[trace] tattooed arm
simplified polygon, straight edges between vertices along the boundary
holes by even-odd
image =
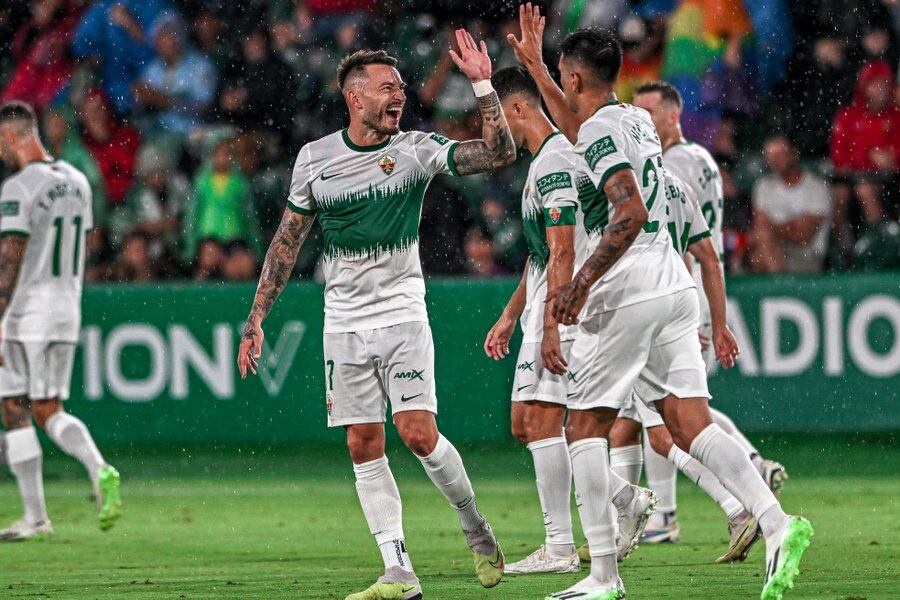
[[[493,91],[483,96],[476,97],[479,109],[483,118],[482,139],[465,141],[455,147],[453,157],[459,175],[468,175],[492,170],[506,166],[515,161],[516,155],[515,144],[497,94]],[[480,42],[480,51],[471,35],[462,28],[456,31],[459,54],[450,49],[451,58],[464,74],[474,83],[491,79],[491,64],[484,41]]]
[[[577,323],[577,317],[587,298],[589,290],[595,282],[607,272],[632,244],[649,216],[642,200],[639,186],[633,170],[629,168],[620,170],[611,176],[604,186],[604,191],[615,211],[611,222],[606,228],[595,251],[585,262],[572,281],[548,295],[548,301],[554,299],[553,315],[559,322],[567,325]]]
[[[0,319],[2,319],[14,293],[27,243],[28,237],[24,235],[5,235],[0,243]],[[4,364],[1,356],[0,356],[0,365]]]
[[[255,375],[258,364],[257,360],[260,356],[263,338],[261,324],[286,285],[295,264],[299,250],[308,234],[315,219],[314,215],[306,216],[286,209],[265,257],[259,282],[249,316],[243,331],[238,356],[238,364],[241,377],[244,378],[248,369]]]

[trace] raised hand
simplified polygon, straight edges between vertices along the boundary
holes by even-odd
[[[544,68],[542,53],[542,40],[546,19],[541,15],[538,7],[529,3],[519,6],[519,21],[521,33],[521,40],[517,39],[513,34],[507,34],[507,40],[514,50],[516,56],[523,66],[531,72]]]
[[[464,29],[455,30],[459,53],[455,52],[451,47],[449,51],[451,58],[460,70],[464,74],[473,82],[490,79],[492,71],[490,56],[489,58],[486,45],[483,39],[477,46],[473,37]]]

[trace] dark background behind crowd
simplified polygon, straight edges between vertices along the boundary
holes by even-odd
[[[303,144],[345,126],[348,118],[333,76],[341,57],[361,47],[384,47],[397,56],[409,88],[403,128],[433,130],[456,140],[480,136],[480,120],[468,80],[455,69],[447,54],[453,29],[462,25],[487,42],[496,69],[516,63],[505,34],[517,31],[516,2],[389,0],[5,0],[0,7],[0,100],[26,100],[38,111],[49,152],[83,170],[93,186],[96,230],[89,239],[89,281],[148,281],[166,278],[255,279],[269,239],[283,211],[294,156]],[[685,97],[685,136],[710,148],[724,175],[726,263],[730,272],[798,273],[900,267],[897,181],[900,164],[900,94],[897,87],[900,0],[602,0],[541,2],[549,16],[546,63],[556,65],[556,47],[567,32],[584,25],[599,25],[617,30],[627,52],[617,93],[627,103],[638,85],[661,77],[676,84]],[[483,277],[519,272],[527,253],[519,217],[521,187],[529,160],[524,158],[500,173],[463,178],[437,177],[426,194],[421,233],[422,261],[427,274]],[[314,235],[301,252],[297,273],[315,276],[321,243]]]

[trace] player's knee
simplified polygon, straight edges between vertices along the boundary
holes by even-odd
[[[433,431],[428,428],[415,424],[402,427],[398,427],[398,431],[406,446],[414,453],[419,456],[426,456],[434,451],[437,444],[438,438],[437,430]]]
[[[8,398],[4,399],[2,407],[2,418],[4,427],[9,430],[27,427],[31,421],[31,405],[27,398]]]
[[[524,419],[519,420],[513,420],[511,424],[511,430],[512,434],[516,440],[523,444],[528,444],[529,442],[527,431],[525,424]]]
[[[530,411],[526,413],[524,420],[524,427],[526,439],[525,443],[529,443],[553,437],[559,437],[561,434],[561,423],[557,422],[556,415],[548,414],[548,411]]]
[[[641,426],[630,419],[616,419],[610,434],[610,447],[622,447],[641,444],[640,438]]]
[[[350,430],[347,435],[347,444],[351,459],[354,463],[359,464],[373,460],[380,457],[383,453],[383,441],[376,436],[357,432]]]
[[[665,427],[655,427],[648,430],[648,436],[651,448],[658,454],[665,457],[669,455],[670,450],[673,443],[673,439],[668,433]]]
[[[35,421],[40,428],[44,429],[47,422],[51,416],[62,409],[61,403],[57,400],[49,400],[37,401],[32,403],[33,407],[32,410]]]

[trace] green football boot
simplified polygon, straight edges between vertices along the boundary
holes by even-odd
[[[397,567],[392,567],[370,587],[363,591],[346,596],[346,600],[421,600],[423,596],[418,580],[415,575]]]
[[[98,516],[100,529],[106,531],[112,528],[121,516],[122,512],[122,505],[120,495],[120,476],[117,470],[111,466],[106,466],[100,470],[98,474],[97,487],[99,494],[100,511]]]
[[[489,524],[485,521],[483,529],[472,532],[465,532],[467,543],[472,551],[476,575],[479,582],[484,588],[492,588],[498,584],[502,578],[505,569],[504,556]]]
[[[794,586],[795,578],[800,572],[799,567],[801,559],[808,548],[814,532],[809,521],[801,517],[792,516],[781,534],[777,545],[767,546],[766,581],[761,594],[761,600],[781,600],[785,592]]]

